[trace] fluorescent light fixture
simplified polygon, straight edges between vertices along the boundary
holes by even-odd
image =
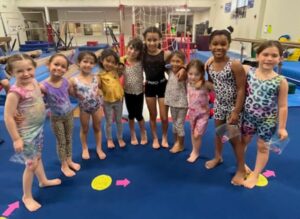
[[[189,12],[192,11],[188,8],[176,8],[175,11],[178,12]]]

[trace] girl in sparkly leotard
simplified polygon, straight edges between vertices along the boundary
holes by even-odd
[[[35,78],[35,70],[36,64],[31,57],[25,54],[17,54],[12,56],[8,59],[6,69],[8,73],[16,78],[16,82],[10,89],[6,99],[4,117],[5,123],[8,131],[12,139],[14,148],[17,153],[23,152],[26,163],[25,169],[23,175],[23,195],[22,200],[26,208],[30,211],[37,211],[41,206],[32,196],[32,191],[33,177],[37,176],[40,187],[52,186],[61,184],[61,179],[56,179],[50,180],[46,177],[42,161],[41,155],[43,144],[43,126],[46,115],[45,108],[40,88]],[[17,111],[23,115],[24,115],[24,119],[17,124],[14,118]]]

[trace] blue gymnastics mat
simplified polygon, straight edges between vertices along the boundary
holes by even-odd
[[[99,44],[96,46],[79,46],[78,49],[80,51],[96,51],[100,49],[104,49],[109,48],[109,45],[107,44]]]
[[[198,59],[203,62],[205,62],[209,59],[208,58],[212,56],[212,55],[211,51],[196,51],[198,52],[191,53],[191,59]],[[232,51],[228,51],[228,55],[231,59],[235,59],[239,60],[240,58],[240,54]],[[244,56],[243,56],[244,58],[246,57]]]
[[[290,81],[300,86],[300,62],[284,61],[281,70],[283,75]]]

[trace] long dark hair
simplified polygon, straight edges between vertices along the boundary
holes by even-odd
[[[131,46],[133,47],[131,48],[135,48],[133,49],[139,52],[139,54],[137,58],[138,61],[142,60],[143,44],[142,40],[139,38],[134,38],[130,40],[127,45],[128,47]]]
[[[155,26],[151,26],[149,27],[144,31],[143,36],[145,40],[148,33],[156,33],[158,34],[160,39],[162,38],[162,34],[160,30],[156,27]],[[145,44],[144,46],[144,53],[148,52],[147,51],[147,48]],[[161,46],[159,43],[158,48],[161,48]]]
[[[79,63],[87,56],[89,56],[93,58],[94,60],[95,65],[97,62],[97,57],[93,52],[87,51],[82,51],[84,52],[80,52],[77,58],[77,62]]]
[[[182,51],[178,50],[175,50],[177,51],[173,51],[168,57],[166,61],[168,63],[170,63],[171,59],[175,56],[176,56],[183,61],[184,64],[185,60],[185,55]]]
[[[162,38],[162,34],[160,30],[156,27],[155,26],[151,26],[149,27],[144,31],[143,36],[145,39],[148,32],[149,33],[157,33],[158,34],[160,38]]]
[[[98,60],[98,62],[101,68],[104,68],[103,64],[103,60],[108,57],[111,56],[113,56],[116,62],[116,64],[119,64],[120,63],[120,59],[118,55],[114,50],[110,49],[105,49],[101,54],[101,55]]]

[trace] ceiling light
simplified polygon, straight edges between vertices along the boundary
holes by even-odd
[[[192,11],[188,8],[176,8],[175,11],[178,12],[189,12]]]

